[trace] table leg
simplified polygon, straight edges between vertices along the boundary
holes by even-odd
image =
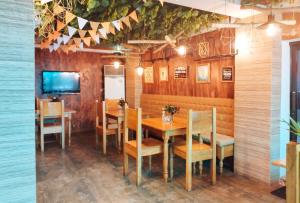
[[[118,142],[117,140],[118,144],[118,148],[120,152],[121,150],[121,125],[122,123],[120,119],[118,118],[117,122],[118,124],[118,133],[117,131],[118,135]]]
[[[174,136],[171,137],[170,150],[170,178],[172,181],[174,172],[172,171],[174,171],[173,168],[173,163],[174,155],[173,150]]]
[[[164,149],[163,147],[164,152],[163,167],[163,174],[165,182],[168,182],[168,160],[169,162],[168,157],[168,150],[169,144],[168,146],[169,136],[166,134],[165,133],[163,137],[164,141]]]
[[[72,125],[71,118],[72,120],[72,116],[70,113],[69,117],[68,121],[69,119],[69,124],[68,122],[69,126],[68,124],[69,130],[69,148],[71,144],[71,129]]]

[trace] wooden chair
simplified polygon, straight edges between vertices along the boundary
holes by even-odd
[[[157,154],[163,153],[163,143],[158,140],[151,138],[142,138],[142,112],[141,108],[135,109],[128,108],[125,105],[124,133],[124,159],[123,174],[125,177],[128,173],[128,156],[131,156],[136,159],[136,184],[138,187],[141,183],[142,173],[142,157],[148,156],[150,157]],[[128,140],[129,129],[136,132],[136,140]],[[149,163],[151,160],[149,157]],[[151,166],[151,163],[148,164]]]
[[[64,102],[63,100],[59,102],[52,102],[40,101],[40,137],[41,151],[44,152],[44,136],[47,134],[55,134],[60,133],[61,135],[61,139],[60,137],[62,148],[63,150],[65,147],[65,131],[64,110]],[[59,121],[58,122],[50,123],[45,124],[45,120],[51,118],[49,119],[54,118]]]
[[[99,142],[99,135],[102,135],[103,153],[106,154],[107,140],[107,136],[116,135],[117,135],[117,132],[118,126],[116,123],[112,123],[112,124],[107,122],[106,113],[106,105],[105,101],[99,102],[97,99],[96,102],[96,145],[98,148]]]
[[[174,154],[186,160],[186,183],[185,187],[188,192],[192,189],[192,163],[199,162],[206,160],[211,160],[211,180],[214,185],[216,181],[216,108],[213,108],[212,111],[196,111],[188,110],[188,116],[186,136],[186,143],[184,144],[174,146]],[[202,133],[210,133],[212,141],[210,145],[198,142],[198,143],[193,142],[192,135],[195,134],[200,134]]]

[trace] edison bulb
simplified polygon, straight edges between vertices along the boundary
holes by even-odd
[[[137,74],[139,76],[143,75],[143,69],[144,71],[143,67],[139,66],[136,68]]]
[[[115,69],[119,69],[120,65],[120,62],[119,61],[115,61],[113,64]]]
[[[181,56],[187,55],[186,54],[186,47],[185,46],[181,46],[177,49],[177,53]]]

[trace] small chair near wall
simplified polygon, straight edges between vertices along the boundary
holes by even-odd
[[[174,146],[174,154],[186,160],[186,183],[185,187],[188,192],[192,189],[192,163],[199,162],[206,160],[211,160],[211,164],[210,168],[211,172],[211,181],[214,185],[216,181],[216,108],[213,108],[212,111],[196,111],[188,110],[186,138],[186,143],[177,145]],[[192,136],[196,134],[201,134],[204,133],[210,133],[212,141],[210,145],[206,144],[193,142]]]
[[[141,183],[142,175],[142,163],[143,157],[147,156],[151,157],[153,155],[159,154],[163,152],[163,143],[158,140],[151,138],[143,138],[142,133],[142,111],[140,108],[136,109],[127,108],[127,105],[125,108],[124,131],[124,159],[123,174],[125,177],[128,173],[128,160],[130,156],[136,159],[136,184],[138,187]],[[136,140],[128,140],[129,129],[136,132]],[[151,159],[148,160],[151,162]],[[151,163],[148,164],[151,166]]]
[[[106,154],[107,142],[107,136],[115,135],[117,136],[118,125],[115,123],[108,123],[106,116],[106,103],[105,101],[99,102],[97,99],[96,102],[96,145],[98,148],[99,142],[99,135],[102,135],[103,153]]]
[[[59,102],[54,102],[40,101],[40,107],[39,105],[40,111],[40,139],[41,151],[44,152],[44,147],[45,141],[44,143],[44,138],[46,134],[56,134],[60,133],[61,135],[60,139],[63,150],[65,147],[65,131],[64,110],[64,102],[63,100]],[[54,117],[57,121],[53,123],[46,123],[45,120],[49,119],[53,119]]]

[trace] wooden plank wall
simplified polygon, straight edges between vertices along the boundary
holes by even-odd
[[[229,47],[233,48],[233,40],[236,32],[232,29],[222,29],[220,30],[198,35],[190,38],[182,43],[187,45],[189,52],[186,57],[181,57],[172,49],[167,49],[156,54],[149,52],[142,57],[144,67],[153,66],[154,72],[154,83],[143,83],[143,94],[150,94],[173,95],[186,96],[208,97],[225,98],[234,98],[234,82],[221,82],[221,73],[222,67],[231,66],[234,68],[234,56],[227,56],[232,52]],[[196,65],[209,63],[211,67],[211,81],[208,83],[196,83]],[[174,69],[178,66],[189,66],[188,79],[174,79]],[[201,58],[198,53],[199,49],[199,42],[209,42],[209,55],[205,58]],[[168,81],[159,81],[159,67],[168,67]]]
[[[272,38],[267,36],[264,30],[262,31],[256,30],[258,36],[262,37],[260,39],[256,38],[250,42],[249,48],[245,47],[236,57],[235,65],[236,69],[235,86],[235,106],[234,110],[235,114],[235,163],[235,171],[240,174],[246,175],[263,181],[267,183],[271,183],[279,178],[279,169],[271,166],[271,161],[279,158],[280,149],[279,146],[280,142],[279,138],[280,134],[280,95],[281,73],[281,42],[279,37]],[[237,30],[237,37],[245,31],[241,30]]]
[[[75,71],[79,71],[81,76],[80,80],[81,90],[81,94],[76,94],[62,95],[60,98],[65,100],[66,109],[71,109],[76,111],[72,119],[72,127],[73,131],[84,131],[93,130],[95,126],[95,100],[101,98],[102,98],[104,92],[103,87],[103,72],[102,72],[104,65],[108,65],[112,64],[111,59],[102,59],[101,54],[84,52],[70,53],[68,55],[62,52],[53,52],[51,53],[47,50],[36,49],[35,59],[36,59],[35,66],[36,80],[35,84],[37,97],[47,97],[47,95],[42,95],[42,81],[41,72],[44,70]]]
[[[34,131],[34,37],[33,0],[14,1],[8,0],[2,0],[0,3],[0,31],[0,94],[0,202],[35,202],[36,200],[35,136]]]

